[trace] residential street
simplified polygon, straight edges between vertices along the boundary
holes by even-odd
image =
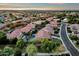
[[[62,23],[60,34],[61,38],[67,49],[70,53],[72,56],[79,56],[79,51],[77,51],[77,50],[72,44],[68,38],[66,32],[66,24],[64,23]]]

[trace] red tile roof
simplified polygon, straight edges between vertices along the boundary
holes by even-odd
[[[35,25],[31,23],[27,25],[23,28],[21,28],[21,32],[26,32],[26,33],[32,30],[32,29]]]
[[[51,37],[49,33],[47,31],[41,30],[36,34],[36,38],[50,38]]]
[[[36,38],[51,38],[51,34],[53,34],[53,29],[50,24],[48,25],[39,31],[38,32],[36,35]]]
[[[50,17],[45,20],[49,21],[53,20],[53,17]]]
[[[34,25],[34,24],[31,23],[29,24],[24,27],[23,28],[14,30],[12,33],[7,33],[7,38],[11,39],[20,37],[22,33],[22,32],[26,32],[26,33],[30,31],[31,29],[32,31],[32,29]]]
[[[58,24],[57,21],[53,20],[55,21],[51,21],[50,23],[52,27],[57,27]]]
[[[23,33],[19,30],[21,29],[17,29],[15,30],[11,33],[7,33],[7,37],[8,39],[12,39],[20,37],[20,35]]]

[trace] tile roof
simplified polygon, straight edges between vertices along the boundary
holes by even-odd
[[[6,24],[0,24],[0,29],[4,28],[5,26],[6,28]]]
[[[31,23],[27,25],[23,28],[21,28],[21,32],[26,32],[26,33],[30,31],[31,31],[31,30],[35,25]]]
[[[79,24],[74,24],[70,25],[73,31],[74,30],[79,30]]]
[[[11,39],[20,37],[22,34],[22,32],[26,32],[26,33],[30,31],[30,29],[31,31],[34,25],[31,23],[29,24],[24,27],[20,29],[16,29],[11,33],[7,33],[7,38]]]
[[[36,38],[50,38],[51,37],[49,33],[43,30],[41,30],[36,34]]]
[[[17,29],[15,30],[11,33],[7,33],[7,38],[10,39],[19,38],[21,36],[22,32],[21,33],[20,29]]]
[[[49,21],[53,20],[53,17],[50,17],[45,20]]]
[[[50,23],[52,27],[57,27],[58,24],[57,21],[53,20],[55,21],[51,21]]]
[[[39,31],[38,32],[36,35],[36,38],[51,38],[51,34],[55,33],[53,31],[53,29],[49,23],[48,25]]]

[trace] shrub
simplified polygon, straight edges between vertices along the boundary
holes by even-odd
[[[16,41],[16,46],[19,48],[23,48],[25,44],[26,43],[22,40],[24,39],[18,39],[17,43]]]
[[[10,47],[5,47],[3,50],[2,54],[4,55],[2,56],[9,56],[14,54],[14,52],[12,48]]]
[[[0,31],[0,44],[6,44],[10,42],[8,41],[10,40],[6,39],[6,34],[4,32]]]
[[[16,48],[14,54],[14,56],[21,56],[22,53],[20,49],[18,48]]]
[[[31,56],[36,55],[37,51],[37,47],[35,45],[31,44],[29,45],[28,45],[26,49],[26,53]]]

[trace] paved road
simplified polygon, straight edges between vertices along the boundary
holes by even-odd
[[[72,44],[68,38],[66,32],[66,24],[64,23],[62,23],[61,30],[60,34],[64,44],[65,44],[65,45],[67,49],[70,53],[72,56],[79,56],[79,51],[77,51],[77,50]]]

